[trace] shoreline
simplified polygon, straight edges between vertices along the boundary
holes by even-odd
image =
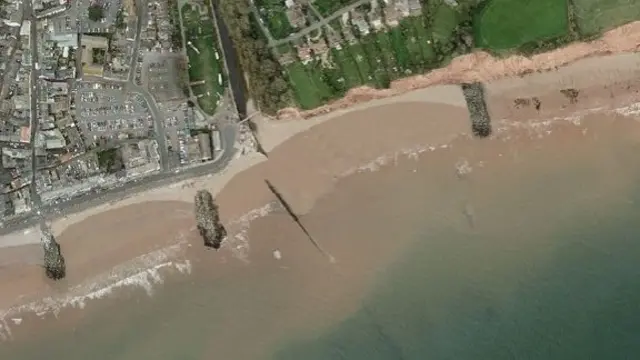
[[[432,96],[441,88],[450,87],[457,88],[459,83],[479,81],[489,84],[507,83],[533,75],[542,75],[557,76],[547,73],[553,70],[562,71],[573,66],[580,67],[582,61],[597,61],[603,57],[616,58],[621,55],[633,57],[640,44],[640,21],[635,21],[606,32],[597,39],[586,42],[576,42],[549,52],[537,54],[530,57],[514,55],[503,58],[495,57],[484,51],[479,51],[454,58],[449,65],[421,74],[393,81],[389,89],[376,89],[366,86],[352,89],[342,98],[312,110],[302,110],[295,108],[287,108],[280,110],[274,121],[266,118],[256,119],[259,124],[259,135],[268,152],[289,139],[294,135],[338,116],[376,106],[412,99],[419,99],[422,91],[428,92],[428,101],[450,103],[445,96]],[[195,176],[195,177],[141,191],[133,195],[98,205],[94,207],[57,218],[54,221],[75,216],[86,217],[80,214],[104,211],[108,205],[119,203],[180,184],[185,185],[202,179],[207,176]],[[265,140],[261,133],[266,127],[271,132],[283,130],[278,128],[281,123],[288,123],[297,120],[303,120],[304,124],[289,127],[283,131],[285,135],[270,136]],[[236,159],[232,159],[216,176],[230,171],[234,174],[243,171],[245,165],[235,166]],[[33,226],[28,226],[0,236],[0,241],[4,238],[10,236],[15,238],[18,232],[38,230]],[[11,244],[20,243],[20,240],[12,240]],[[605,62],[604,66],[610,68],[611,63]],[[454,104],[464,98],[453,100]],[[21,244],[35,243],[32,240]],[[0,249],[5,246],[0,242]]]
[[[156,239],[144,240],[134,246],[126,241],[118,239],[102,265],[90,264],[78,265],[90,271],[82,276],[72,275],[77,290],[80,283],[92,288],[91,281],[107,273],[126,283],[122,277],[131,273],[114,270],[144,255],[165,250],[180,243],[178,252],[171,252],[170,258],[187,251],[186,247],[199,241],[190,215],[194,193],[201,188],[207,188],[221,202],[221,218],[231,229],[233,235],[216,257],[220,263],[242,260],[249,250],[247,231],[251,221],[270,212],[273,199],[263,185],[263,179],[268,178],[284,190],[285,195],[299,213],[305,214],[311,210],[317,200],[329,192],[337,180],[356,172],[370,170],[397,160],[401,156],[409,157],[447,144],[455,139],[470,133],[467,109],[459,85],[437,85],[410,91],[396,96],[367,101],[301,121],[270,121],[258,118],[259,138],[271,155],[268,161],[256,152],[234,160],[220,173],[190,179],[142,192],[113,203],[108,203],[51,222],[54,235],[59,236],[62,244],[76,250],[75,262],[91,262],[91,255],[102,242],[82,238],[82,228],[105,221],[105,217],[119,215],[119,222],[105,223],[103,233],[122,227],[121,237],[127,237],[126,228],[132,228],[135,219],[125,219],[121,212],[139,213],[131,210],[135,206],[141,208],[158,206],[163,202],[174,202],[176,210],[174,214],[176,227],[188,231],[166,235],[174,237],[161,243]],[[549,114],[564,113],[573,114],[600,102],[615,105],[606,92],[611,82],[617,83],[640,71],[640,60],[634,60],[634,53],[579,60],[560,69],[555,73],[537,73],[515,78],[503,78],[487,84],[490,111],[498,126],[506,119],[512,124],[532,118],[540,119]],[[10,282],[32,282],[26,288],[46,289],[40,293],[51,294],[52,286],[34,275],[41,270],[32,261],[24,267],[1,276]],[[583,102],[568,106],[557,90],[558,84],[581,86],[581,91],[590,96]],[[514,97],[541,94],[545,105],[542,113],[527,109],[515,109],[512,105]],[[425,113],[425,121],[393,117],[400,108],[414,108],[420,114]],[[619,95],[628,105],[639,101],[638,95],[620,83]],[[593,68],[603,68],[617,73],[593,77],[576,76],[581,73],[593,74]],[[17,299],[7,299],[13,291],[0,300],[0,310],[15,305]],[[393,136],[386,137],[374,126],[369,126],[370,120],[393,131]],[[176,261],[172,266],[178,270],[190,268],[185,262]],[[28,256],[32,259],[42,250],[31,245]],[[23,247],[14,246],[0,251],[5,256]],[[150,269],[168,262],[164,257],[160,263],[149,263]],[[305,149],[309,154],[295,154],[298,149]],[[153,280],[156,275],[140,270]],[[615,70],[612,64],[629,67]],[[30,299],[19,295],[18,302]],[[12,259],[11,267],[21,260]],[[387,119],[368,119],[377,116]]]
[[[576,42],[560,48],[528,57],[520,55],[513,55],[503,58],[494,56],[484,51],[478,51],[456,57],[445,67],[434,69],[424,74],[420,74],[392,81],[389,89],[377,89],[366,86],[350,89],[344,97],[313,109],[307,110],[291,107],[280,110],[276,116],[280,120],[295,119],[307,119],[349,108],[355,105],[381,99],[399,96],[415,90],[422,89],[438,85],[458,84],[468,82],[489,82],[551,71],[574,64],[579,61],[596,57],[633,53],[640,47],[640,21],[635,21],[603,33],[600,37],[594,40],[585,42]]]

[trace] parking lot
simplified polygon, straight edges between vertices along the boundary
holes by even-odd
[[[122,92],[122,86],[117,84],[93,84],[85,87],[86,83],[81,83],[76,94],[77,116],[79,126],[89,142],[96,143],[100,138],[110,140],[120,140],[132,137],[148,137],[153,128],[153,123],[146,103],[141,94]]]

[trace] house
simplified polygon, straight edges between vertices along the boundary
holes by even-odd
[[[358,30],[360,34],[364,36],[369,34],[370,32],[370,27],[365,15],[357,10],[353,10],[349,13],[351,13],[351,22]]]
[[[407,2],[410,15],[417,15],[421,14],[422,4],[421,6],[420,0],[408,0]],[[455,0],[452,1],[455,2]],[[446,0],[444,1],[447,2]]]
[[[201,161],[205,161],[213,159],[213,149],[211,143],[211,138],[209,133],[204,132],[197,134],[197,137],[200,149]]]
[[[0,218],[9,216],[13,215],[14,210],[12,201],[8,194],[4,193],[0,193]]]
[[[326,53],[329,49],[326,42],[322,39],[318,40],[320,41],[308,41],[309,48],[311,49],[313,56],[321,55]]]
[[[389,27],[395,27],[399,25],[399,21],[402,17],[402,15],[395,6],[386,6],[384,9],[386,24]]]
[[[327,39],[329,46],[333,48],[340,49],[342,40],[339,33],[333,29],[329,28],[327,32]]]
[[[306,24],[305,15],[301,4],[297,3],[293,0],[285,0],[286,12],[286,16],[293,28],[304,28]]]
[[[82,37],[82,64],[84,73],[91,76],[103,76],[103,69],[106,53],[108,49],[108,41],[106,37],[86,35]]]
[[[379,8],[380,8],[379,4],[377,0],[372,0],[370,4],[371,5],[371,9],[368,13],[367,15],[369,19],[369,21],[371,25],[374,29],[376,31],[380,30],[384,28],[384,25],[382,20],[382,16]]]
[[[310,48],[309,48],[307,44],[302,44],[298,46],[297,47],[297,51],[298,57],[304,64],[312,59],[312,52]]]

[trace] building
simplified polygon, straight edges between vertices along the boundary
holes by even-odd
[[[213,159],[213,152],[210,135],[204,132],[197,135],[200,150],[201,160],[205,161]]]
[[[4,193],[0,193],[0,218],[9,216],[13,215],[14,210],[13,208],[13,204],[8,194]]]
[[[303,10],[302,5],[298,3],[293,0],[285,0],[286,12],[286,16],[292,27],[297,28],[304,28],[306,24],[305,16]]]
[[[82,59],[83,73],[90,76],[95,76],[102,77],[103,73],[104,61],[108,47],[108,42],[107,38],[99,36],[92,36],[86,35],[82,37],[81,47],[82,49]]]

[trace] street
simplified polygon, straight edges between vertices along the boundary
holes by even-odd
[[[42,217],[47,217],[49,221],[53,219],[74,214],[96,206],[133,196],[138,193],[192,178],[214,174],[226,167],[236,154],[235,144],[237,132],[237,124],[228,124],[220,127],[223,150],[222,155],[215,161],[196,167],[190,168],[177,172],[163,172],[135,181],[127,183],[121,187],[100,190],[96,192],[67,200],[61,203],[41,206],[39,210],[42,215],[38,216],[34,211],[23,216],[5,221],[4,227],[0,229],[0,235],[22,230],[37,224]]]
[[[235,145],[238,127],[236,123],[220,125],[221,138],[223,150],[218,159],[207,164],[182,170],[173,170],[169,168],[169,160],[164,125],[164,117],[153,96],[144,88],[135,83],[135,79],[142,26],[143,10],[139,10],[131,67],[128,79],[123,81],[109,80],[108,82],[126,83],[128,90],[142,95],[147,103],[154,122],[155,135],[160,152],[161,172],[111,189],[96,189],[93,193],[70,199],[60,203],[43,205],[36,186],[37,164],[35,153],[38,128],[38,90],[37,82],[39,75],[37,33],[37,24],[30,2],[25,2],[25,19],[30,20],[31,48],[33,63],[30,76],[30,84],[31,127],[30,131],[32,166],[30,190],[32,209],[29,213],[5,221],[0,235],[24,229],[39,224],[46,228],[45,218],[49,221],[56,218],[73,214],[95,206],[129,197],[141,192],[191,178],[215,173],[227,166],[236,153]],[[225,61],[230,55],[232,63],[229,67],[231,85],[234,96],[240,104],[246,104],[242,86],[242,75],[239,71],[235,54],[228,55],[232,45],[225,26],[225,34],[221,37]]]

